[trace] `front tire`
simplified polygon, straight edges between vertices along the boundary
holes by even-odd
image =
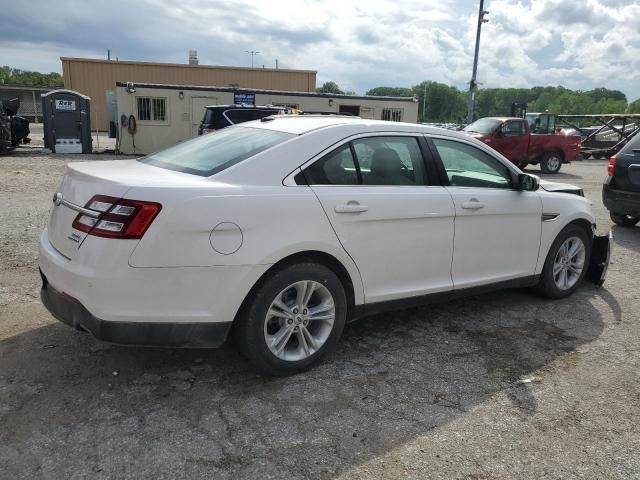
[[[555,299],[567,297],[576,290],[588,271],[592,240],[583,228],[575,224],[570,224],[559,233],[549,250],[537,288],[538,292],[549,298]]]
[[[540,161],[541,171],[546,174],[555,174],[559,172],[562,166],[562,158],[561,154],[554,152],[544,153]]]
[[[263,373],[276,376],[291,375],[305,370],[320,362],[335,349],[344,327],[347,315],[347,299],[343,285],[335,273],[323,265],[310,262],[288,265],[268,276],[258,288],[251,302],[237,320],[236,340],[241,350],[254,366]]]
[[[635,225],[640,221],[640,217],[636,216],[621,214],[617,214],[610,211],[610,217],[613,222],[617,225],[623,227],[631,227]]]

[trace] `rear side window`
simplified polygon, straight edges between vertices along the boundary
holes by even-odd
[[[359,184],[355,161],[348,143],[330,153],[314,163],[305,171],[305,175],[309,183],[313,185],[354,185]]]
[[[341,146],[326,155],[308,167],[304,173],[309,185],[359,185],[382,186],[414,186],[425,185],[426,179],[423,157],[416,137],[386,136],[360,138]]]
[[[416,138],[395,136],[385,137],[369,137],[355,140],[352,142],[358,161],[364,185],[425,185],[425,174],[423,158]]]
[[[171,170],[203,176],[211,176],[227,168],[289,139],[296,136],[292,134],[277,131],[240,127],[233,127],[218,131],[186,141],[164,150],[139,159],[140,162]]]

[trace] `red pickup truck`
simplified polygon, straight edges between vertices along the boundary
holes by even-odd
[[[529,164],[540,164],[543,173],[558,173],[563,163],[568,163],[574,160],[581,150],[581,136],[567,136],[562,133],[550,134],[538,134],[532,133],[526,120],[513,117],[486,117],[478,120],[464,128],[465,132],[490,146],[521,168]]]

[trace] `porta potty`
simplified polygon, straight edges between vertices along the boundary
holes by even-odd
[[[69,90],[55,90],[42,95],[42,104],[45,147],[56,153],[92,153],[92,141],[90,119],[90,98],[77,92]]]

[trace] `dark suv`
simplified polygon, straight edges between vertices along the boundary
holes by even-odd
[[[640,221],[640,134],[636,134],[616,155],[609,158],[608,173],[603,186],[603,203],[609,211],[612,221],[620,226],[632,226]]]
[[[217,105],[206,107],[205,113],[202,121],[199,127],[198,134],[200,135],[224,128],[231,125],[259,119],[267,116],[281,114],[289,113],[289,109],[285,107],[269,106],[237,105]]]

